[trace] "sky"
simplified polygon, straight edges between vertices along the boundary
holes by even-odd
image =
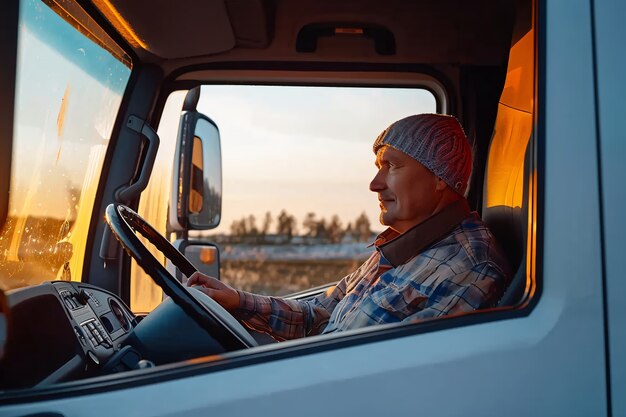
[[[212,233],[228,233],[233,221],[252,214],[258,219],[258,226],[268,210],[275,219],[282,209],[296,217],[299,227],[307,213],[312,212],[327,219],[337,214],[345,225],[365,211],[375,230],[382,230],[377,221],[379,213],[376,195],[367,188],[376,171],[371,145],[379,133],[395,120],[416,113],[436,111],[435,99],[430,92],[420,89],[394,88],[365,88],[211,85],[203,87],[198,109],[216,122],[221,132],[223,166],[223,205],[221,226]],[[12,203],[13,214],[26,213],[65,219],[75,204],[70,189],[85,188],[86,174],[99,168],[130,70],[110,57],[107,53],[64,24],[48,25],[61,19],[48,9],[31,3],[24,11],[20,35],[18,91],[15,158],[24,161],[14,165]],[[173,160],[173,146],[167,147],[163,138],[159,159]],[[169,172],[163,175],[162,187],[169,187]],[[174,119],[177,123],[179,110],[175,110]],[[98,183],[96,175],[88,183]]]
[[[377,136],[393,121],[416,113],[435,112],[436,103],[431,93],[422,89],[391,88],[383,89],[363,88],[212,85],[202,87],[198,110],[216,121],[221,133],[223,168],[223,205],[221,225],[211,233],[228,233],[233,220],[252,214],[257,218],[257,226],[268,210],[275,217],[283,209],[297,218],[299,226],[309,211],[327,219],[336,214],[345,226],[363,212],[367,214],[374,230],[383,230],[378,223],[379,208],[376,195],[369,191],[369,183],[376,173],[372,144]]]
[[[99,170],[99,162],[104,155],[126,83],[130,75],[130,70],[67,24],[49,8],[37,2],[24,1],[20,11],[20,18],[15,122],[10,210],[13,216],[27,215],[65,219],[78,203],[74,191],[97,183],[97,176],[90,171]]]

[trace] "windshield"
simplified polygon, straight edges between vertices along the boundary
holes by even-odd
[[[31,285],[54,279],[79,280],[92,210],[107,145],[130,73],[130,60],[99,30],[96,35],[85,28],[93,28],[94,21],[83,24],[65,11],[71,9],[74,15],[82,10],[69,2],[42,2],[35,0],[21,0],[20,5],[17,76],[11,182],[8,219],[0,233],[0,285],[5,289]]]

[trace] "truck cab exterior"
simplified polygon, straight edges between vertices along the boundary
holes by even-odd
[[[626,330],[624,326],[626,286],[620,269],[626,231],[619,210],[626,202],[623,128],[626,58],[619,51],[619,40],[626,38],[626,3],[596,0],[558,1],[447,2],[443,4],[355,1],[333,4],[314,2],[188,2],[178,5],[130,4],[119,1],[40,2],[23,0],[6,6],[2,53],[9,65],[2,71],[4,122],[0,133],[7,161],[2,167],[5,248],[2,262],[4,359],[0,409],[2,415],[230,415],[409,414],[450,415],[626,415]],[[212,85],[252,84],[317,86],[406,87],[427,89],[435,98],[437,112],[455,114],[475,140],[476,160],[468,201],[495,229],[516,260],[516,288],[498,308],[418,323],[384,326],[217,353],[210,352],[152,367],[115,372],[90,359],[72,333],[62,343],[45,329],[48,303],[27,303],[50,280],[88,284],[85,288],[119,304],[129,320],[128,335],[163,297],[118,246],[109,250],[104,214],[108,205],[118,202],[138,211],[164,236],[209,247],[205,237],[190,238],[188,224],[172,225],[172,169],[177,136],[166,145],[166,118],[179,119],[189,89]],[[56,190],[21,187],[17,179],[46,184],[46,163],[67,164],[67,177],[78,171],[81,183],[73,213],[54,214]],[[144,125],[159,132],[169,168],[147,170],[150,183],[143,193],[119,198],[140,179],[150,146],[141,132]],[[23,380],[9,379],[16,346],[15,339],[35,343],[31,369],[48,370]],[[53,228],[52,243],[23,249],[27,228]],[[65,348],[74,351],[75,372],[64,374],[67,364],[51,365],[46,353]],[[55,39],[36,34],[37,24],[57,19],[63,25]],[[53,111],[22,106],[28,95],[54,98]],[[53,252],[54,265],[40,266],[41,247]],[[27,56],[28,48],[48,45],[38,57]],[[50,63],[42,78],[30,67]],[[26,217],[14,214],[30,202],[32,209]],[[138,130],[127,126],[133,117],[144,123]],[[41,225],[33,217],[57,218]],[[69,69],[52,68],[55,59]],[[68,320],[77,319],[66,305]],[[202,15],[212,24],[199,25]],[[46,154],[49,160],[28,157]]]

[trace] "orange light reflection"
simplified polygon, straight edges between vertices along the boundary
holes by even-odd
[[[148,45],[140,39],[138,35],[132,27],[113,5],[109,0],[94,0],[93,3],[97,7],[128,42],[134,47],[140,47],[146,50],[149,50]]]

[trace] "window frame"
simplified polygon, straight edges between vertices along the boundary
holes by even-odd
[[[0,19],[0,55],[3,59],[0,80],[0,98],[1,108],[6,110],[0,112],[0,145],[4,151],[0,155],[0,224],[4,224],[8,213],[9,191],[11,175],[13,132],[16,79],[17,61],[19,6],[19,0],[14,0],[4,4]]]

